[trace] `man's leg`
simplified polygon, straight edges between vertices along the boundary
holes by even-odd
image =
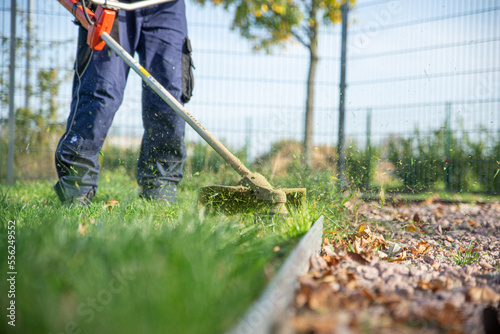
[[[183,174],[182,169],[186,154],[184,139],[185,122],[147,85],[143,90],[143,123],[145,131],[143,137],[140,157],[138,163],[137,180],[143,191],[142,195],[147,198],[158,198],[175,201],[177,184],[182,178]],[[137,49],[142,64],[177,100],[181,101],[182,87],[182,50],[187,34],[187,29],[184,0],[178,0],[161,5],[150,7],[144,10],[144,21],[141,32],[141,41]]]
[[[71,203],[76,198],[80,199],[84,196],[91,201],[97,187],[100,168],[97,158],[115,114],[121,103],[129,69],[122,59],[106,46],[102,51],[91,50],[86,43],[87,30],[80,28],[73,86],[73,94],[70,113],[67,123],[66,130],[57,147],[55,157],[56,167],[59,179],[54,188],[60,199],[63,203]],[[127,26],[120,22],[120,39],[126,49],[131,50],[130,41],[127,37]]]

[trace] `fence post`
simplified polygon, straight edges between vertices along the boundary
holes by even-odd
[[[451,102],[447,102],[445,108],[446,108],[445,113],[446,111],[445,126],[445,162],[444,179],[446,190],[451,191],[450,176],[450,172],[449,170],[452,165],[451,142]]]
[[[10,63],[9,67],[10,72],[9,81],[9,107],[8,130],[8,146],[7,169],[7,184],[12,186],[14,179],[14,175],[13,171],[14,163],[14,149],[15,127],[15,122],[14,118],[15,114],[15,106],[14,102],[15,96],[15,71],[16,49],[16,0],[11,0],[11,21],[10,44]]]
[[[340,81],[339,115],[339,126],[338,149],[338,168],[340,187],[343,188],[346,186],[346,172],[345,149],[344,141],[345,137],[344,131],[345,127],[345,99],[346,77],[346,56],[347,44],[346,46],[347,38],[347,23],[349,7],[347,1],[341,6],[342,16],[342,27],[341,50],[341,58]]]
[[[366,182],[366,188],[368,188],[370,184],[370,179],[371,159],[372,155],[371,144],[371,137],[372,109],[368,107],[367,111],[366,128],[366,160],[367,158],[366,167],[366,176],[365,174]]]
[[[31,63],[30,65],[31,57],[31,47],[32,49],[31,41],[33,26],[34,16],[33,12],[34,6],[34,0],[28,0],[27,18],[26,33],[27,34],[26,41],[26,71],[25,76],[26,74],[25,101],[25,107],[27,110],[30,108],[31,86],[31,78],[30,80],[31,72]]]

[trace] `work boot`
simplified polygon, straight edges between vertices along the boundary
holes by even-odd
[[[148,200],[153,200],[159,203],[165,204],[169,204],[174,203],[176,199],[177,187],[175,183],[171,183],[158,187],[147,187],[143,186],[139,197]]]
[[[164,197],[162,197],[152,196],[148,197],[142,194],[140,194],[139,197],[146,200],[150,201],[154,201],[160,204],[162,204],[168,206],[172,204],[173,202]]]
[[[86,207],[91,204],[92,200],[95,195],[95,190],[92,188],[89,192],[85,194],[81,194],[74,197],[69,201],[68,202],[71,206],[75,207],[79,207],[83,208]]]

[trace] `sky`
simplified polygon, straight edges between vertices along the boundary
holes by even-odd
[[[433,131],[442,127],[448,111],[452,118],[453,130],[481,132],[485,129],[497,135],[500,129],[500,2],[491,0],[407,0],[393,1],[361,0],[349,13],[347,50],[346,135],[361,145],[366,141],[367,111],[372,113],[372,142],[380,142],[389,135],[409,136],[418,128],[420,132]],[[302,140],[308,65],[308,52],[301,44],[293,42],[269,55],[253,52],[251,43],[240,36],[238,31],[231,30],[231,13],[209,5],[202,7],[187,0],[188,31],[193,47],[193,56],[196,68],[194,97],[185,107],[215,135],[234,149],[250,145],[250,159],[268,151],[272,143],[282,139]],[[340,25],[321,28],[319,46],[320,62],[315,84],[315,145],[336,145],[338,133],[338,116],[340,65]],[[71,16],[55,1],[42,4],[35,1],[36,34],[40,41],[38,67],[56,66],[70,77],[75,52],[77,28],[71,23]],[[142,136],[140,78],[131,73],[122,106],[116,116],[110,133],[115,136]],[[64,120],[69,110],[71,80],[67,80],[60,88],[60,120]],[[6,37],[10,32],[10,0],[0,0],[1,34]],[[23,83],[24,62],[21,57],[17,78],[19,85]],[[7,72],[8,57],[2,54],[2,74]],[[199,141],[197,135],[188,129],[187,141]],[[18,36],[24,37],[23,22],[19,19]],[[22,90],[16,99],[16,104],[23,105]],[[6,109],[3,105],[0,110],[1,117],[6,117]],[[25,0],[18,1],[20,8],[27,8]]]

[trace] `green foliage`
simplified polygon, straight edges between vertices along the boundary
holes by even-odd
[[[7,65],[0,70],[0,104],[8,105],[9,101],[9,89],[10,71],[6,70],[8,69]],[[10,43],[10,36],[5,35],[3,30],[0,34],[0,55],[2,59],[6,59],[10,58]],[[21,43],[22,39],[16,39],[16,51],[21,49],[22,45]],[[10,65],[10,59],[9,60]]]
[[[414,190],[419,191],[431,188],[435,184],[437,180],[442,179],[443,161],[442,151],[438,150],[437,148],[443,147],[442,140],[442,136],[439,135],[433,138],[428,136],[422,137],[416,129],[414,137],[406,138],[390,138],[388,147],[389,155],[389,160],[395,165],[397,174],[402,180],[405,187]]]
[[[479,142],[472,142],[467,137],[467,143],[471,151],[470,160],[470,166],[472,170],[472,176],[476,178],[481,186],[481,190],[487,192],[500,194],[500,138],[495,142],[490,134],[486,139]]]
[[[290,140],[283,140],[273,144],[270,152],[257,159],[253,166],[264,175],[274,175],[273,170],[281,163],[279,173],[282,177],[300,179],[304,178],[304,169],[301,163],[301,157],[303,148],[298,142]],[[374,164],[371,163],[373,156],[377,156],[377,149],[372,147],[370,152],[358,149],[356,142],[350,142],[346,150],[346,167],[349,181],[352,188],[361,189],[367,189],[370,185],[372,179]],[[330,183],[336,180],[337,169],[336,152],[332,147],[323,146],[319,146],[314,148],[315,154],[313,164],[314,178],[308,180],[314,180],[321,183]],[[316,186],[313,181],[309,186],[315,188]],[[333,183],[330,187],[334,188]]]
[[[39,99],[37,109],[19,108],[16,112],[16,126],[18,127],[16,143],[22,147],[32,146],[47,147],[50,141],[50,134],[62,130],[62,126],[57,126],[57,116],[58,106],[57,99],[60,86],[66,78],[60,75],[59,71],[55,69],[42,69],[38,71],[37,90],[37,95]]]
[[[309,0],[305,1],[285,0],[253,0],[249,1],[239,0],[210,0],[215,5],[222,5],[225,9],[234,8],[233,28],[238,28],[243,36],[254,43],[255,49],[269,51],[276,46],[282,46],[294,38],[302,44],[307,47],[316,42],[316,35],[317,27],[321,21],[325,24],[331,24],[340,22],[340,6],[346,0]],[[201,4],[205,4],[208,0],[194,0]],[[348,0],[352,7],[356,0]],[[316,13],[320,14],[318,18]]]
[[[207,172],[218,173],[221,169],[225,168],[225,162],[211,147],[204,143],[195,143],[188,145],[189,154],[186,163],[189,167],[192,173],[196,173]]]
[[[117,171],[122,170],[131,177],[135,177],[136,173],[137,163],[139,156],[139,148],[120,148],[116,146],[110,145],[105,145],[99,157],[99,162],[101,166],[102,170]]]
[[[374,155],[377,155],[373,146],[369,152],[367,148],[363,151],[359,150],[354,142],[346,149],[346,168],[348,177],[348,181],[351,182],[351,187],[356,189],[367,190],[370,186],[372,178],[373,172],[373,167],[372,160]]]
[[[456,133],[440,131],[435,131],[423,137],[417,129],[414,136],[407,138],[390,138],[388,145],[388,158],[395,166],[397,174],[401,179],[405,188],[414,191],[419,191],[444,186],[447,191],[480,191],[494,193],[500,192],[500,179],[495,175],[500,166],[500,137],[495,141],[492,134],[474,141],[464,132],[460,138]]]
[[[233,27],[238,27],[243,36],[255,42],[256,49],[262,48],[267,51],[273,46],[287,41],[292,37],[294,28],[298,27],[303,19],[304,15],[292,0],[280,0],[278,1],[240,1],[236,7],[235,17],[233,21]]]
[[[207,144],[203,142],[197,143],[188,143],[187,146],[188,155],[185,164],[185,169],[186,173],[191,174],[209,173],[210,174],[221,174],[225,175],[229,173],[233,173],[237,175],[222,157],[221,157]],[[236,151],[232,150],[231,152],[244,164],[246,164],[246,147]]]
[[[38,97],[38,108],[17,108],[15,115],[15,142],[14,163],[17,167],[15,171],[15,175],[24,179],[32,178],[49,177],[55,175],[53,153],[60,135],[63,131],[63,126],[57,123],[57,116],[58,106],[57,99],[60,86],[66,78],[57,69],[40,69],[38,72],[38,78],[33,95]],[[7,135],[7,131],[0,131],[0,146],[7,147],[8,140]],[[0,177],[5,177],[6,171],[6,162],[3,162],[0,168]]]

